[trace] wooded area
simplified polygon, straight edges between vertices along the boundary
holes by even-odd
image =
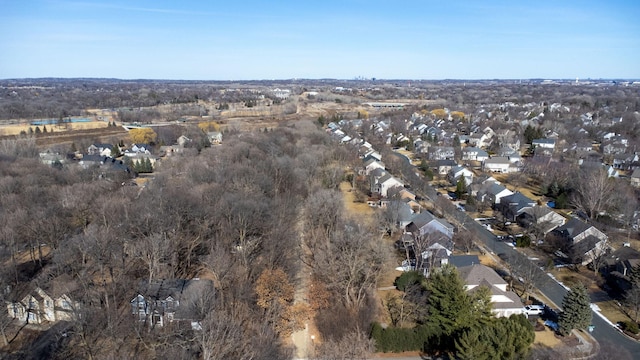
[[[38,288],[50,293],[63,292],[75,303],[65,326],[50,328],[44,349],[37,346],[46,339],[28,339],[29,332],[3,314],[1,324],[4,358],[158,358],[244,359],[291,358],[292,346],[281,341],[311,316],[315,315],[321,335],[327,345],[318,349],[318,353],[334,351],[336,346],[360,337],[367,351],[367,335],[372,317],[371,295],[385,258],[371,229],[354,219],[347,219],[342,210],[342,199],[337,189],[346,165],[355,158],[345,148],[335,147],[325,133],[311,122],[296,122],[268,132],[245,133],[225,138],[225,145],[166,159],[155,171],[155,178],[140,188],[90,169],[73,171],[40,164],[33,140],[3,140],[0,158],[0,216],[4,223],[0,235],[3,300],[16,301],[20,290]],[[195,279],[212,283],[181,301],[180,308],[187,308],[203,330],[194,330],[177,321],[161,327],[132,315],[131,303],[143,284],[151,285],[165,279]],[[294,303],[293,289],[300,284],[299,272],[302,265],[311,268],[315,294],[310,308]]]

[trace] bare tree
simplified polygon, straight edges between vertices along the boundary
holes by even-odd
[[[371,232],[365,226],[352,222],[343,225],[344,231],[334,233],[328,246],[320,248],[314,256],[313,271],[320,275],[331,290],[338,294],[347,308],[357,310],[364,304],[367,297],[375,287],[382,273],[383,267],[387,257],[387,253],[383,247],[379,237],[372,236]]]
[[[310,358],[315,359],[340,360],[362,360],[369,359],[375,350],[374,345],[374,341],[364,332],[358,329],[347,334],[338,340],[329,339],[320,344],[315,350],[315,354]]]
[[[469,253],[473,249],[474,245],[474,240],[473,233],[465,229],[458,232],[454,234],[453,240],[455,245],[460,249],[466,253]]]
[[[631,287],[625,294],[625,303],[628,307],[634,314],[634,321],[637,323],[640,318],[640,284],[634,282]]]
[[[136,241],[133,246],[134,254],[136,257],[143,261],[147,268],[148,276],[148,282],[151,283],[161,270],[161,264],[166,260],[169,250],[169,246],[170,242],[167,237],[167,233],[152,233]]]
[[[572,200],[575,207],[583,211],[592,219],[596,219],[601,213],[609,208],[611,196],[614,190],[614,180],[609,178],[606,172],[600,168],[595,169],[581,169],[578,173],[574,195]]]

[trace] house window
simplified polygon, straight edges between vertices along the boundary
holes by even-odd
[[[33,322],[36,321],[36,314],[32,312],[29,312],[28,315],[28,320],[29,322]]]
[[[62,308],[65,309],[69,310],[73,308],[72,307],[70,303],[66,300],[62,300]]]

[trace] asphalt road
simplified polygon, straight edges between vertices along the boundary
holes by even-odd
[[[453,206],[440,210],[456,220],[465,228],[475,234],[477,239],[483,243],[485,247],[489,249],[513,266],[530,260],[510,246],[503,242],[464,212],[459,211]],[[602,319],[599,315],[593,313],[592,323],[595,327],[592,333],[593,337],[599,342],[608,342],[617,347],[621,347],[629,351],[634,359],[640,359],[640,343],[628,338]],[[568,291],[535,264],[535,269],[532,278],[535,287],[560,308],[564,297]],[[406,166],[402,168],[405,181],[412,183],[415,191],[423,190],[423,196],[435,203],[437,196],[437,191],[417,176],[415,171]],[[394,154],[410,165],[409,160],[403,155],[394,152]]]

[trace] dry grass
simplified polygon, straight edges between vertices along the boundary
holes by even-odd
[[[558,346],[562,344],[561,340],[555,336],[554,332],[548,328],[545,327],[545,331],[535,331],[535,337],[534,344],[543,345],[552,348]]]
[[[16,263],[20,264],[25,263],[31,261],[38,260],[40,256],[40,252],[37,248],[32,252],[27,250],[17,253],[15,257]],[[49,245],[44,245],[44,244],[40,247],[43,258],[46,258],[50,253],[51,249]],[[6,261],[6,264],[10,264],[12,260],[10,259]]]
[[[622,321],[627,321],[631,320],[621,309],[617,304],[615,300],[610,300],[608,301],[597,302],[595,303],[600,309],[602,314],[609,320],[614,323]]]
[[[81,130],[94,129],[107,128],[109,123],[102,121],[90,121],[92,122],[71,123],[67,123],[68,126],[46,125],[47,131],[49,133],[57,133],[70,131],[75,130]],[[13,124],[9,125],[4,125],[0,126],[0,136],[6,136],[19,135],[22,131],[29,132],[29,128],[35,130],[36,126],[28,124]],[[43,130],[43,126],[40,126],[40,129]]]
[[[342,182],[339,187],[343,195],[345,209],[349,215],[354,216],[358,218],[362,217],[363,215],[369,217],[374,214],[374,210],[366,203],[356,202],[355,191],[348,182]]]
[[[517,188],[517,191],[521,193],[529,198],[533,200],[538,200],[542,198],[539,194],[540,189],[536,186],[532,186],[528,181],[527,184],[523,186]],[[509,184],[508,178],[508,174],[491,174],[495,179],[499,181],[505,186],[509,188],[509,190],[513,190],[513,186]]]

